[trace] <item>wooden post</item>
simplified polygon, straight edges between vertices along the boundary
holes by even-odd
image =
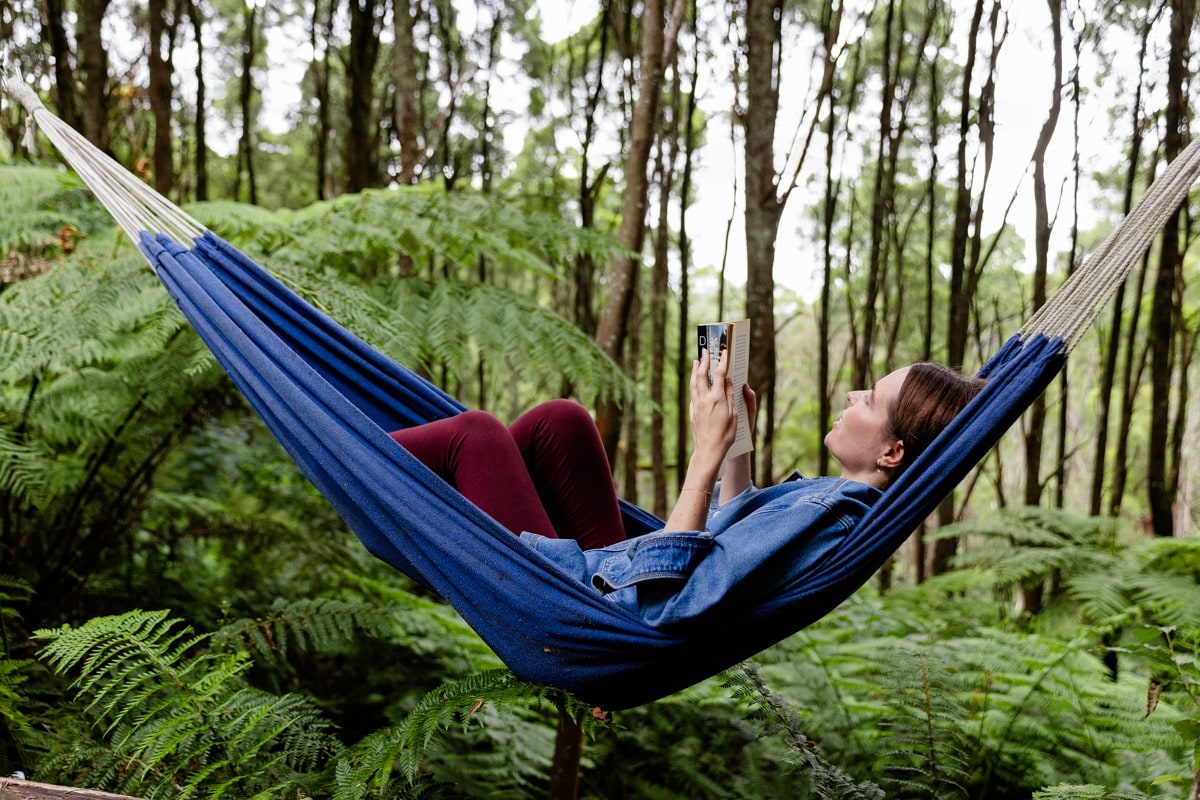
[[[96,790],[66,787],[10,778],[0,778],[0,800],[69,800],[119,800],[138,800],[126,795],[120,795]]]

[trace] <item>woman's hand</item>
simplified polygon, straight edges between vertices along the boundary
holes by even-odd
[[[728,376],[729,350],[722,352],[713,374],[711,387],[708,381],[710,357],[706,350],[700,359],[694,362],[690,385],[690,406],[689,411],[694,447],[693,459],[715,470],[719,468],[736,437],[737,418],[732,381]]]
[[[708,380],[710,356],[706,350],[693,365],[690,386],[691,399],[689,413],[693,435],[694,449],[683,483],[680,495],[664,527],[664,531],[702,530],[706,521],[713,488],[722,463],[736,438],[737,420],[732,381],[728,376],[728,351],[723,352],[714,373],[711,387]]]

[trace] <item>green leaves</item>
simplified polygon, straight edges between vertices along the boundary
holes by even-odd
[[[312,770],[331,754],[333,745],[327,722],[311,702],[295,695],[274,696],[246,686],[242,673],[249,664],[245,659],[202,649],[208,637],[196,634],[163,612],[134,611],[118,616],[96,618],[77,628],[67,626],[37,632],[47,643],[41,656],[60,673],[73,675],[71,686],[87,714],[102,731],[115,758],[134,766],[110,788],[137,792],[145,796],[200,797],[275,797],[298,788],[298,773]]]

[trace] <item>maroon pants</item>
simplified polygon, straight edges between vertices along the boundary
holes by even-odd
[[[508,427],[485,411],[468,411],[453,417],[390,433],[391,437],[466,497],[512,532],[528,531],[550,537],[576,539],[584,550],[603,547],[626,538],[610,469],[597,429],[587,409],[571,400],[552,400],[533,408]]]

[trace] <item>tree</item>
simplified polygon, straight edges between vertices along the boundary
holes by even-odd
[[[208,175],[207,160],[208,156],[207,133],[206,81],[204,68],[206,47],[203,34],[204,21],[198,0],[188,0],[188,15],[191,22],[197,55],[195,70],[196,87],[194,155],[195,161],[195,200],[204,201],[208,199]]]
[[[179,19],[178,3],[172,2],[168,8],[167,0],[148,0],[147,16],[150,47],[149,58],[149,98],[155,125],[153,160],[154,184],[157,192],[169,197],[174,185],[172,118],[174,51],[175,37]]]
[[[350,36],[347,58],[347,102],[348,134],[345,146],[347,192],[356,193],[379,184],[379,130],[375,122],[377,118],[375,106],[374,73],[380,46],[380,30],[385,5],[379,0],[348,0]]]
[[[1154,534],[1170,538],[1174,533],[1174,505],[1179,479],[1180,442],[1172,434],[1176,424],[1172,419],[1171,410],[1176,371],[1180,364],[1177,351],[1181,338],[1179,305],[1183,281],[1180,224],[1182,213],[1181,209],[1174,212],[1163,228],[1156,279],[1152,288],[1151,325],[1151,412],[1147,470],[1148,496]],[[1187,65],[1191,35],[1196,15],[1195,0],[1171,0],[1170,47],[1167,70],[1167,105],[1165,110],[1163,146],[1164,160],[1169,163],[1183,148],[1187,110]],[[1184,415],[1182,379],[1176,415]]]
[[[973,98],[972,91],[986,0],[977,0],[972,15],[961,85],[954,190],[954,223],[951,235],[945,357],[948,365],[962,367],[966,359],[967,339],[963,332],[970,330],[971,310],[982,269],[982,203],[991,166],[994,137],[993,112],[995,63],[1005,35],[999,28],[1000,2],[993,0],[989,21],[991,42],[990,63],[977,100]],[[928,575],[935,576],[946,572],[957,549],[957,540],[945,537],[936,542],[929,556]],[[975,127],[984,159],[980,186],[976,188],[970,174],[975,157],[968,154],[972,131]],[[954,500],[951,494],[938,509],[940,523],[948,523],[954,519]]]
[[[1062,0],[1048,0],[1053,44],[1050,109],[1039,133],[1032,158],[1033,166],[1033,188],[1035,207],[1035,264],[1032,302],[1034,308],[1040,308],[1046,302],[1050,238],[1053,225],[1048,206],[1045,168],[1046,154],[1061,112],[1063,73]],[[1034,400],[1026,415],[1027,423],[1025,438],[1025,480],[1024,503],[1030,506],[1039,505],[1042,493],[1041,468],[1046,412],[1046,402],[1044,392]],[[1025,613],[1036,614],[1041,612],[1044,583],[1039,581],[1021,588],[1021,606]]]
[[[1116,383],[1118,359],[1121,350],[1126,288],[1124,281],[1115,294],[1098,395],[1097,431],[1090,500],[1090,514],[1100,515],[1103,507],[1103,491],[1108,464],[1108,441],[1113,393]],[[1133,204],[1133,198],[1142,159],[1144,90],[1146,77],[1146,54],[1155,16],[1146,7],[1139,32],[1136,85],[1130,108],[1130,143],[1121,204],[1122,215],[1127,215]],[[1113,480],[1107,512],[1114,516],[1119,514],[1125,469],[1123,455],[1126,450],[1129,430],[1127,420],[1125,426],[1117,428],[1118,446],[1111,465]],[[1131,377],[1131,359],[1136,341],[1130,337],[1126,351],[1127,362],[1124,373],[1127,379]],[[1130,397],[1130,389],[1127,384],[1120,397]],[[1139,281],[1143,279],[1144,270],[1138,270]],[[1135,316],[1141,308],[1138,302],[1134,309]],[[1141,297],[1140,291],[1134,294],[1135,299]]]
[[[257,21],[262,7],[262,0],[246,3],[243,14],[243,24],[241,48],[241,70],[238,95],[241,114],[241,133],[238,145],[238,167],[234,194],[239,196],[243,172],[246,176],[248,187],[248,201],[252,204],[258,204],[257,187],[254,166],[254,154],[256,146],[254,140],[255,117],[253,99],[254,92],[253,69],[258,48],[258,38],[256,32]]]
[[[644,6],[642,20],[642,47],[639,60],[640,74],[629,136],[629,149],[626,161],[624,190],[617,241],[627,252],[613,261],[608,269],[609,294],[597,327],[596,340],[603,351],[619,364],[624,363],[625,345],[629,335],[636,280],[644,238],[647,200],[649,184],[647,170],[654,137],[658,129],[659,103],[663,76],[666,64],[673,62],[678,32],[687,8],[687,0],[674,0],[669,25],[665,20],[662,0],[648,0]],[[620,431],[621,412],[618,405],[609,398],[599,404],[597,422],[611,461]]]

